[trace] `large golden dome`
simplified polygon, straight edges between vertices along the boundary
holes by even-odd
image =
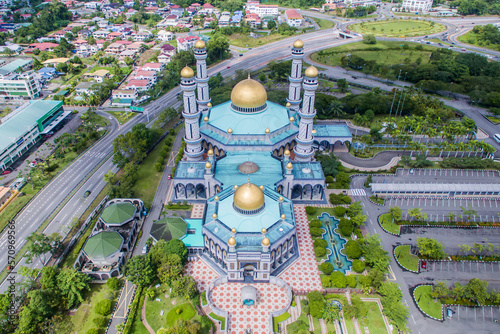
[[[265,104],[267,99],[267,93],[265,89],[262,84],[255,80],[249,78],[239,82],[233,89],[231,95],[231,100],[234,105],[241,108],[252,108],[259,107]]]
[[[246,211],[252,211],[256,210],[260,208],[264,205],[265,200],[263,191],[257,186],[249,182],[238,187],[234,194],[234,204],[238,209]]]

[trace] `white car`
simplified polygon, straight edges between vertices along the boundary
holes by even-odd
[[[145,245],[142,249],[142,254],[147,254],[148,250],[147,246]]]

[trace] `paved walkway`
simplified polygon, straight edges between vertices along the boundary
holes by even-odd
[[[203,218],[203,214],[205,205],[203,204],[194,204],[191,213],[191,217],[189,217],[195,219],[199,219]]]
[[[193,277],[197,283],[198,291],[202,292],[206,290],[208,284],[220,276],[202,259],[198,259],[200,260],[188,262],[185,267],[185,274]]]
[[[300,300],[307,298],[304,296],[295,296],[296,307],[290,307],[288,311],[289,315],[290,313],[290,318],[280,323],[281,327],[281,333],[287,334],[287,330],[286,327],[290,324],[296,321],[300,317],[301,313],[301,305]]]
[[[109,328],[107,332],[109,334],[117,334],[116,326],[121,323],[124,323],[127,317],[129,310],[129,306],[132,302],[133,297],[137,287],[133,284],[127,280],[126,280],[123,286],[114,312],[111,321]]]
[[[150,334],[155,334],[155,332],[152,328],[147,321],[146,316],[146,310],[147,296],[145,296],[145,300],[143,304],[143,306],[141,312],[142,322],[143,324],[146,328]]]
[[[300,256],[297,261],[278,276],[280,278],[287,282],[295,291],[305,291],[322,290],[322,287],[319,270],[317,265],[313,247],[312,239],[309,230],[309,224],[304,205],[294,205],[294,210],[296,221],[298,243]]]

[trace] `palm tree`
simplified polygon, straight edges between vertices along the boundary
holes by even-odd
[[[345,115],[345,113],[343,109],[343,104],[338,100],[333,100],[329,105],[330,112],[334,117],[341,118]]]

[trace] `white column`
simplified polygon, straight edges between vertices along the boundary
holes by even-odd
[[[314,151],[312,147],[313,140],[314,140],[312,132],[313,128],[313,119],[316,115],[316,111],[314,107],[315,99],[315,92],[318,86],[318,71],[313,65],[305,71],[305,77],[303,83],[304,93],[304,97],[301,110],[299,111],[298,116],[300,116],[299,127],[299,132],[296,137],[297,144],[294,148],[295,156],[295,161],[310,161],[313,159]]]
[[[183,99],[184,109],[182,114],[185,119],[185,135],[184,139],[186,143],[185,154],[188,161],[198,161],[202,159],[202,152],[201,139],[199,128],[199,120],[200,112],[197,107],[196,99],[195,95],[196,83],[194,79],[194,73],[191,68],[185,67],[181,72],[181,89],[183,92]]]
[[[298,112],[300,108],[301,97],[301,93],[302,71],[302,60],[304,53],[303,43],[300,39],[294,42],[291,52],[292,62],[291,73],[289,77],[289,95],[286,102],[290,103],[290,116],[294,116]]]
[[[202,113],[204,115],[208,114],[208,108],[207,104],[211,101],[209,94],[208,77],[206,61],[207,55],[205,44],[204,42],[200,40],[195,44],[194,53],[196,60],[197,72],[196,76],[197,88],[197,96],[198,108]]]

